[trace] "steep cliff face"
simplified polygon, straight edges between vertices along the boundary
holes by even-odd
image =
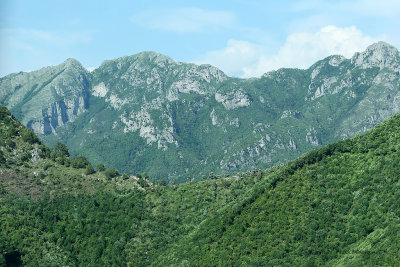
[[[0,102],[5,105],[20,119],[22,123],[33,129],[38,133],[47,134],[55,133],[56,128],[74,120],[82,113],[88,110],[90,82],[90,74],[83,68],[79,62],[73,59],[69,59],[57,66],[44,68],[38,71],[26,73],[22,72],[17,74],[12,74],[5,77],[0,80]]]
[[[135,132],[150,145],[156,142],[158,149],[167,150],[167,144],[179,145],[174,137],[174,121],[170,103],[179,100],[182,94],[193,94],[198,96],[209,97],[216,91],[218,84],[228,78],[223,72],[211,66],[179,63],[175,62],[169,57],[152,52],[144,52],[136,55],[105,62],[93,72],[93,82],[92,95],[103,100],[111,111],[118,115],[116,123],[122,124],[124,133]]]
[[[384,42],[371,45],[365,52],[355,54],[350,60],[336,54],[317,62],[307,70],[283,69],[266,73],[261,78],[241,79],[226,76],[223,72],[210,65],[198,65],[175,62],[169,57],[152,52],[146,52],[105,62],[90,74],[77,61],[69,60],[58,66],[46,68],[32,73],[12,74],[1,79],[0,102],[8,106],[24,123],[39,133],[50,143],[59,140],[67,143],[73,153],[85,155],[95,163],[101,162],[127,172],[145,172],[160,179],[181,180],[191,176],[199,177],[210,172],[219,173],[237,172],[254,168],[263,168],[292,159],[309,150],[336,140],[364,132],[383,120],[400,111],[399,51]]]
[[[361,76],[354,82],[369,88],[358,93],[364,96],[356,104],[352,112],[339,126],[335,136],[350,137],[358,133],[362,133],[372,128],[378,123],[395,114],[400,112],[400,56],[397,49],[382,42],[369,46],[365,52],[354,55],[351,61],[356,67],[361,69]],[[371,70],[377,75],[370,75]]]

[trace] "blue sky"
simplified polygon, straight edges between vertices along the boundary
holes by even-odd
[[[208,63],[218,67],[230,75],[242,77],[252,77],[282,67],[306,68],[316,61],[332,54],[341,54],[350,58],[354,52],[361,51],[374,42],[382,40],[400,48],[400,1],[396,0],[369,1],[365,0],[341,1],[288,0],[272,1],[239,0],[219,1],[173,1],[77,1],[73,0],[59,1],[0,0],[0,77],[13,72],[35,70],[48,65],[56,65],[71,57],[80,61],[86,68],[91,69],[99,66],[103,60],[134,54],[143,51],[155,51],[169,56],[177,61],[201,63]]]

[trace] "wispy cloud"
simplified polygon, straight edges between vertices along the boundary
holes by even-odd
[[[61,57],[63,61],[66,52],[71,51],[70,49],[82,45],[90,44],[94,35],[95,31],[72,31],[58,32],[27,28],[10,28],[6,29],[0,29],[0,56],[2,59],[0,63],[0,76],[2,76],[12,72],[29,69],[33,69],[57,63],[54,58]]]
[[[371,0],[355,0],[357,1],[350,2],[346,1],[342,1],[338,7],[343,10],[347,10],[360,15],[374,17],[381,17],[385,18],[392,17],[399,18],[400,10],[400,1],[396,0],[381,0],[377,1]]]
[[[208,63],[216,66],[231,75],[243,77],[250,77],[259,76],[266,72],[284,67],[301,68],[307,68],[317,61],[330,55],[337,54],[347,57],[351,57],[355,52],[362,51],[369,45],[385,37],[372,37],[365,35],[354,26],[341,28],[334,26],[326,26],[315,32],[302,32],[294,33],[288,36],[285,42],[275,54],[269,55],[263,46],[245,41],[229,40],[225,49],[207,52],[201,59],[196,61],[198,63]]]
[[[328,1],[306,0],[304,1],[298,1],[289,8],[289,12],[295,17],[287,24],[286,29],[291,32],[302,31],[313,31],[322,25],[356,25],[366,31],[371,32],[389,33],[391,35],[397,35],[392,25],[398,25],[400,22],[400,1],[396,0],[382,0],[378,1],[370,0],[356,0],[348,1],[346,0]]]
[[[208,52],[199,59],[195,61],[195,63],[202,64],[210,64],[215,66],[219,68],[225,72],[230,75],[237,76],[245,76],[245,70],[251,66],[255,67],[256,64],[260,57],[266,54],[267,52],[262,46],[246,41],[236,40],[232,39],[227,41],[227,45],[225,48]]]
[[[66,46],[91,42],[94,31],[86,31],[64,32],[57,32],[41,30],[36,29],[16,28],[10,29],[1,29],[0,33],[6,41],[11,39],[18,40],[21,42],[25,41],[29,43],[38,42],[45,44],[50,45]]]
[[[398,17],[400,10],[400,1],[396,0],[382,0],[378,1],[372,0],[359,0],[347,1],[349,0],[330,1],[306,0],[304,1],[298,1],[289,7],[291,11],[296,12],[303,12],[310,11],[314,13],[339,13],[352,13],[354,16],[357,15],[373,17],[382,17],[387,18],[391,16]]]
[[[210,30],[212,31],[232,27],[235,21],[235,15],[229,12],[223,11],[206,10],[199,8],[189,7],[191,8],[180,8],[170,9],[166,8],[162,9],[156,9],[143,11],[135,14],[131,19],[134,23],[148,28],[182,33],[201,32],[201,31]]]

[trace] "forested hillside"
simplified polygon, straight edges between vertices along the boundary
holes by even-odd
[[[20,124],[4,107],[0,107],[0,238],[0,265],[16,263],[33,266],[93,265],[102,266],[115,264],[120,265],[146,266],[153,262],[157,255],[171,243],[194,230],[199,223],[222,207],[232,204],[245,188],[255,183],[256,179],[260,179],[262,172],[258,172],[258,176],[243,180],[243,175],[220,180],[212,174],[205,182],[183,184],[178,186],[165,186],[165,183],[155,184],[148,181],[146,173],[133,176],[116,173],[114,169],[97,166],[96,173],[86,166],[92,166],[81,157],[70,158],[66,147],[60,144],[51,149],[42,144],[33,132]]]
[[[223,265],[243,265],[256,266],[260,265],[313,266],[398,266],[400,262],[400,115],[396,115],[362,136],[337,142],[307,154],[266,176],[245,194],[244,198],[204,221],[192,234],[175,244],[156,260],[156,265],[177,264],[188,260],[202,266]]]
[[[0,175],[0,264],[21,264],[33,266],[63,266],[67,265],[104,266],[187,266],[246,265],[353,266],[398,265],[400,252],[400,115],[395,116],[363,135],[337,142],[306,154],[287,164],[262,171],[254,171],[227,177],[209,176],[202,181],[169,186],[150,182],[142,177],[117,174],[110,169],[94,168],[82,157],[71,158],[63,145],[59,144],[54,148],[48,148],[28,129],[21,125],[4,107],[0,111]]]

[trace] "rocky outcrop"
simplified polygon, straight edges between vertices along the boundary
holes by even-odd
[[[85,112],[88,108],[89,94],[85,94],[83,95],[79,95],[74,98],[70,99],[64,99],[60,101],[54,103],[49,107],[42,110],[42,118],[28,121],[27,126],[35,131],[35,132],[46,135],[56,132],[56,128],[64,125],[69,122],[73,122],[81,113]]]
[[[241,88],[238,89],[233,91],[231,91],[225,94],[216,93],[215,96],[215,100],[218,102],[222,103],[223,106],[228,110],[230,110],[235,109],[241,107],[246,107],[250,105],[251,101],[247,93]]]
[[[399,59],[398,50],[394,47],[384,42],[378,42],[368,47],[365,51],[361,53],[357,53],[352,57],[351,62],[356,66],[365,69],[370,68],[377,67],[381,69],[385,68],[385,67],[395,71],[399,71]]]
[[[64,125],[68,122],[74,121],[77,117],[88,109],[89,105],[89,100],[90,74],[83,68],[79,62],[73,59],[69,59],[57,66],[45,68],[38,71],[27,73],[19,73],[14,81],[7,76],[1,80],[0,85],[5,92],[10,92],[8,85],[17,82],[16,92],[12,92],[4,98],[8,100],[3,100],[13,113],[26,125],[38,133],[47,135],[55,132],[56,128]]]

